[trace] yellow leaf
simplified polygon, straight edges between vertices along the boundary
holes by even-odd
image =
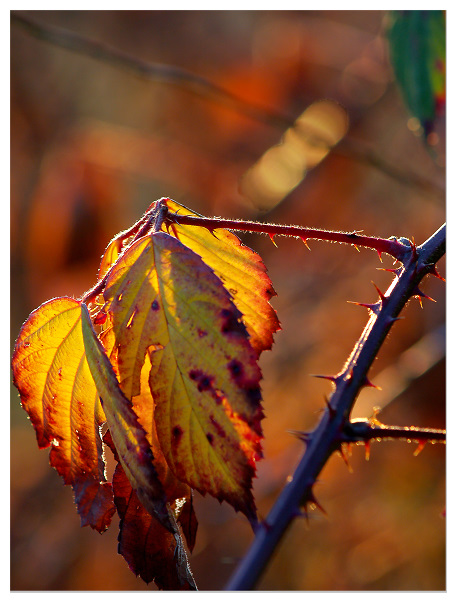
[[[123,240],[118,238],[119,237],[114,237],[108,245],[102,257],[98,274],[98,279],[101,280],[118,258],[121,252],[123,244]]]
[[[22,405],[29,415],[36,432],[39,448],[51,446],[50,461],[67,484],[73,486],[82,523],[101,530],[107,527],[114,509],[110,485],[105,483],[105,478],[100,427],[105,420],[104,414],[98,400],[98,394],[87,363],[82,335],[80,303],[70,298],[56,298],[45,303],[33,312],[22,328],[16,344],[12,362],[14,382],[20,393]]]
[[[257,361],[257,352],[252,347],[240,313],[220,279],[197,254],[170,235],[160,232],[140,239],[129,248],[113,268],[106,283],[104,297],[112,328],[107,334],[115,340],[110,357],[117,370],[121,388],[127,397],[138,396],[141,391],[140,380],[146,352],[150,352],[152,364],[149,382],[156,410],[154,419],[161,448],[168,464],[177,478],[204,493],[208,492],[221,500],[226,500],[254,521],[256,517],[251,485],[256,461],[261,455],[260,443],[262,414],[259,381],[261,376]]]
[[[113,441],[120,461],[127,477],[143,505],[149,513],[154,515],[171,533],[176,533],[175,522],[169,513],[163,488],[159,480],[153,464],[153,454],[142,427],[138,422],[137,417],[133,410],[131,402],[123,393],[119,386],[117,377],[102,345],[96,336],[86,306],[82,303],[82,333],[88,364],[105,412],[108,426]]]
[[[141,374],[141,394],[132,398],[134,410],[138,417],[140,423],[147,433],[147,438],[151,446],[154,457],[154,465],[164,489],[168,503],[178,499],[191,497],[191,489],[188,485],[177,479],[168,465],[161,448],[157,434],[154,418],[155,414],[154,407],[154,401],[150,390],[149,381],[151,364],[149,356],[147,352]]]
[[[263,350],[270,349],[273,342],[273,335],[280,327],[277,315],[269,303],[270,298],[276,295],[263,263],[259,255],[243,244],[237,236],[225,229],[216,229],[213,234],[205,228],[201,227],[176,224],[169,228],[169,233],[177,237],[180,241],[199,255],[202,259],[220,278],[231,295],[233,301],[242,314],[242,318],[250,336],[250,343],[259,355]],[[165,203],[171,212],[183,215],[201,216],[172,200],[166,198]]]

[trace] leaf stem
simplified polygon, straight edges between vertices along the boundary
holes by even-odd
[[[159,226],[160,228],[165,212],[159,200],[153,203],[140,219],[130,228],[119,233],[111,240],[110,245],[115,241],[121,242],[134,235],[134,238],[124,247],[119,255],[117,260],[121,257],[124,252],[136,241],[143,236],[152,228],[156,226],[156,222],[159,218]],[[80,300],[87,305],[93,301],[104,289],[107,280],[116,262],[111,267],[99,281],[82,296]]]

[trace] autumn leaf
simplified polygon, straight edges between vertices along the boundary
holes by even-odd
[[[191,489],[188,485],[177,478],[169,467],[161,448],[156,429],[154,403],[153,397],[150,390],[149,380],[151,367],[151,362],[147,351],[141,373],[141,394],[132,398],[134,410],[138,417],[139,422],[147,433],[147,437],[154,456],[154,466],[165,491],[166,497],[168,502],[183,498],[189,498],[191,495]]]
[[[98,400],[97,390],[86,359],[82,330],[81,303],[71,298],[56,298],[45,303],[33,312],[22,328],[15,347],[12,364],[14,382],[20,393],[22,405],[27,412],[35,429],[39,448],[50,448],[50,463],[64,479],[65,484],[72,485],[82,523],[103,532],[108,526],[115,510],[110,483],[106,483],[100,427],[106,419]]]
[[[173,224],[169,229],[169,233],[175,236],[184,244],[198,254],[222,281],[229,292],[235,305],[242,314],[242,318],[250,337],[250,343],[259,355],[263,351],[271,348],[273,341],[273,334],[281,328],[276,313],[268,301],[276,294],[262,261],[258,254],[243,244],[236,235],[225,229],[218,229],[213,233],[203,227]],[[182,205],[170,199],[163,199],[164,203],[172,213],[177,213],[182,215],[201,216]]]
[[[115,340],[110,357],[118,373],[120,385],[125,395],[132,398],[141,394],[141,373],[147,350],[151,356],[150,388],[155,405],[154,421],[159,442],[167,463],[176,477],[199,491],[229,502],[255,523],[256,513],[251,488],[256,460],[261,457],[260,439],[262,435],[260,421],[263,417],[259,383],[261,375],[257,362],[257,351],[252,348],[242,317],[220,279],[198,255],[175,238],[162,231],[140,239],[128,248],[111,270],[104,291],[105,305],[112,327],[105,335]]]
[[[124,471],[143,506],[158,519],[160,523],[172,533],[176,532],[174,520],[167,506],[167,500],[153,463],[153,453],[146,438],[145,432],[139,423],[130,400],[125,396],[120,388],[116,375],[103,347],[93,329],[87,307],[82,303],[82,335],[87,357],[88,364],[105,413],[111,436]]]
[[[159,589],[170,590],[177,590],[196,589],[196,585],[190,570],[180,536],[173,535],[166,529],[143,507],[119,463],[114,471],[113,482],[114,499],[120,519],[120,526],[118,552],[124,557],[134,574],[141,577],[146,583],[155,582]],[[191,501],[186,502],[182,499],[183,506],[178,513],[178,518],[181,522],[183,530],[188,541],[188,546],[192,551],[197,524]],[[118,454],[109,432],[107,432],[103,439],[113,452],[118,462]]]

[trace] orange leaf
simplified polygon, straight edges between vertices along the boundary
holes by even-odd
[[[175,521],[166,504],[166,499],[163,488],[158,478],[153,462],[154,457],[144,431],[133,410],[131,402],[123,393],[119,386],[117,377],[102,345],[97,338],[90,320],[89,314],[86,306],[82,303],[82,335],[89,367],[104,409],[111,436],[116,448],[120,462],[132,486],[144,507],[158,519],[160,523],[172,533],[176,532]]]
[[[107,528],[115,511],[110,484],[106,483],[102,446],[99,430],[105,419],[86,358],[82,335],[81,304],[70,298],[56,298],[45,303],[33,312],[22,328],[16,344],[12,362],[14,382],[20,393],[22,405],[29,415],[36,432],[39,448],[50,447],[50,463],[64,479],[65,483],[73,486],[77,505],[83,525],[89,525],[101,531]]]
[[[175,224],[169,229],[169,233],[175,236],[184,244],[198,254],[223,282],[230,294],[234,303],[242,314],[242,319],[250,336],[250,343],[259,355],[263,351],[271,348],[273,341],[273,334],[281,328],[276,313],[268,302],[276,293],[268,276],[264,265],[259,255],[243,244],[237,236],[225,229],[217,229],[213,235],[208,229],[201,227]],[[193,216],[201,216],[182,205],[170,199],[165,199],[165,203],[171,212]]]
[[[256,460],[262,456],[260,450],[262,409],[259,383],[261,375],[257,362],[257,353],[252,347],[240,313],[220,279],[201,259],[197,254],[170,235],[160,232],[138,240],[123,255],[113,268],[106,283],[104,297],[112,328],[105,335],[115,339],[111,358],[117,369],[121,388],[129,398],[141,394],[140,379],[147,349],[151,355],[152,366],[149,382],[155,406],[155,420],[157,435],[166,461],[177,478],[204,493],[208,492],[221,500],[226,500],[254,522],[256,514],[251,488]]]

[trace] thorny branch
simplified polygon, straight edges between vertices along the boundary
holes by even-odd
[[[294,126],[294,119],[276,110],[254,104],[241,98],[206,78],[179,67],[157,63],[150,63],[83,35],[37,21],[22,13],[11,12],[11,21],[37,38],[51,44],[122,69],[149,81],[157,81],[178,86],[199,96],[224,105],[228,108],[264,124],[281,130]],[[346,137],[331,151],[379,170],[399,183],[418,189],[440,199],[445,199],[445,191],[433,182],[427,180],[414,173],[404,171],[396,166],[389,164],[359,141]],[[312,134],[308,137],[307,144],[313,139],[318,146],[321,142]]]
[[[306,445],[305,452],[292,478],[283,490],[266,519],[258,528],[253,542],[227,586],[227,590],[252,590],[261,575],[283,535],[295,517],[301,514],[301,507],[312,503],[318,505],[312,490],[319,474],[333,452],[342,450],[343,444],[358,441],[358,425],[350,421],[350,414],[360,390],[365,386],[371,385],[368,379],[368,371],[388,333],[403,307],[412,296],[424,296],[417,286],[427,273],[435,274],[435,263],[445,254],[446,230],[445,224],[421,246],[410,245],[407,254],[402,260],[402,267],[396,271],[395,278],[385,293],[379,291],[379,299],[375,304],[367,305],[370,317],[360,337],[344,367],[337,375],[325,377],[333,383],[335,389],[327,402],[327,406],[319,423],[313,431],[299,434]],[[433,441],[438,441],[443,432],[427,434],[410,430],[407,439],[419,439],[428,434]],[[380,430],[374,431],[362,424],[364,436],[375,433],[380,434]],[[392,434],[393,428],[387,430],[388,438]],[[406,432],[402,428],[397,437]]]
[[[379,255],[386,253],[401,261],[408,252],[408,240],[392,237],[387,239],[361,235],[357,232],[341,232],[287,225],[264,223],[253,221],[232,220],[192,216],[175,213],[168,213],[166,221],[184,225],[202,226],[212,231],[221,228],[237,231],[244,231],[268,234],[273,239],[277,235],[296,237],[302,239],[306,245],[307,239],[314,239],[326,241],[344,243],[356,246],[363,246],[376,250]]]

